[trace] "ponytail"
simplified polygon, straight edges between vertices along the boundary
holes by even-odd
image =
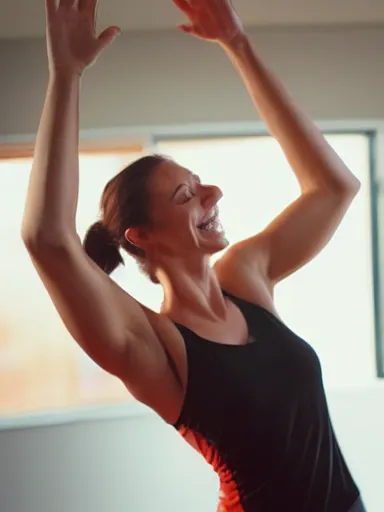
[[[84,238],[83,245],[84,249],[87,254],[102,270],[108,274],[110,274],[121,264],[125,264],[119,250],[119,243],[110,231],[102,222],[98,221],[89,228]]]

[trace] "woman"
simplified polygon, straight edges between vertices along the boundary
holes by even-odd
[[[101,220],[90,228],[83,247],[74,229],[78,190],[78,103],[82,73],[119,32],[114,26],[95,36],[96,0],[61,1],[47,0],[47,31],[50,79],[35,150],[22,230],[23,239],[36,268],[70,334],[102,368],[121,379],[131,393],[176,428],[211,463],[219,475],[221,486],[219,511],[276,512],[347,512],[364,510],[358,490],[343,459],[330,422],[322,383],[320,363],[312,348],[292,332],[279,319],[272,299],[275,285],[314,257],[332,236],[359,189],[359,183],[325,141],[320,132],[298,108],[253,49],[229,0],[174,0],[187,16],[191,24],[179,26],[182,31],[219,44],[229,57],[242,78],[259,113],[282,148],[301,186],[301,196],[262,232],[229,248],[212,269],[209,264],[210,256],[228,245],[219,223],[217,205],[222,193],[217,187],[203,185],[197,176],[169,159],[154,155],[143,158],[124,170],[107,185],[102,198]],[[146,308],[115,284],[107,275],[121,262],[120,247],[134,256],[153,281],[163,285],[164,299],[160,315]]]

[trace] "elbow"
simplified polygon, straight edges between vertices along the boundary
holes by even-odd
[[[349,179],[345,185],[345,193],[350,195],[353,197],[357,195],[361,188],[361,182],[351,173],[349,177]]]
[[[357,195],[359,191],[361,186],[360,182],[356,179],[357,180],[351,180],[351,182],[346,183],[338,184],[328,190],[328,194],[330,197],[332,196],[337,204],[343,205],[343,204],[347,206],[350,205]]]
[[[35,252],[37,248],[48,247],[54,245],[54,237],[48,234],[46,230],[41,229],[37,227],[23,225],[21,229],[21,237],[24,244],[26,248],[29,252]]]
[[[315,187],[316,190],[320,190],[339,199],[343,201],[352,201],[359,192],[361,187],[361,182],[352,174],[344,179],[332,179],[327,183],[323,183]]]
[[[339,172],[334,175],[334,179],[335,187],[338,193],[343,197],[353,199],[358,193],[361,187],[361,183],[357,177],[346,167],[342,170],[345,172]]]
[[[52,254],[52,252],[62,251],[69,247],[77,236],[78,235],[73,236],[68,233],[62,233],[52,232],[51,230],[37,229],[31,229],[23,226],[21,230],[21,237],[25,247],[30,254],[35,256],[47,254]]]
[[[39,252],[46,251],[52,246],[52,242],[50,241],[44,236],[40,233],[35,233],[30,231],[26,231],[22,230],[21,235],[22,240],[25,247],[30,254],[35,254]]]
[[[351,180],[351,182],[346,184],[344,183],[334,188],[329,195],[333,197],[332,203],[329,204],[335,204],[335,207],[340,208],[344,211],[348,209],[353,202],[357,195],[359,191],[361,186],[360,182],[356,179],[357,180]]]
[[[339,188],[338,192],[341,198],[345,198],[345,200],[350,201],[351,201],[356,197],[359,192],[361,187],[361,183],[355,176],[351,176],[351,178],[347,183],[343,183]]]
[[[301,192],[317,193],[319,192],[326,195],[335,196],[341,199],[353,199],[358,193],[361,187],[361,183],[359,180],[345,165],[341,166],[337,165],[333,166],[327,165],[323,165],[316,170],[311,176],[306,176],[304,180],[300,183],[301,188]]]

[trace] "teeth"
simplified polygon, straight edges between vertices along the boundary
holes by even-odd
[[[208,221],[197,226],[198,228],[202,230],[213,231],[222,231],[222,228],[218,218],[218,214],[217,209],[213,208],[210,213],[212,217],[208,218]]]
[[[216,216],[215,218],[213,218],[208,222],[200,227],[200,229],[210,231],[221,231],[221,225]]]

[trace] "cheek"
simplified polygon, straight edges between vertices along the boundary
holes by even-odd
[[[189,238],[194,237],[195,226],[193,220],[192,212],[186,209],[179,208],[181,209],[170,209],[167,211],[160,212],[156,223],[156,227],[154,234],[158,247],[165,245],[169,247],[173,246],[174,247],[184,245]]]
[[[191,224],[191,220],[193,216],[191,209],[184,206],[180,206],[176,205],[174,206],[167,206],[158,209],[157,224],[162,231],[167,231],[171,232],[175,229],[179,228],[186,229],[187,226]]]

